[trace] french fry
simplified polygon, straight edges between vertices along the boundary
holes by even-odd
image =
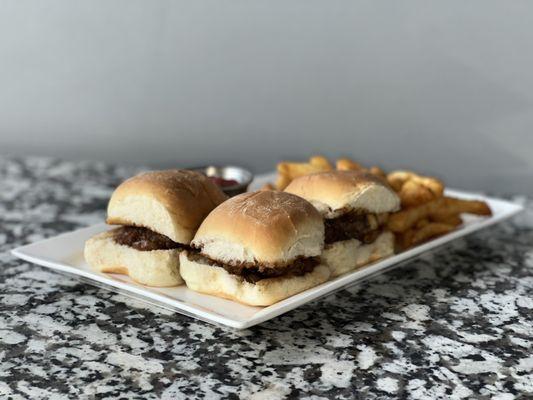
[[[285,174],[285,172],[279,172],[278,175],[275,186],[277,190],[281,190],[280,191],[285,189],[291,181],[291,180],[288,175]]]
[[[336,169],[342,171],[356,170],[360,170],[363,169],[362,165],[350,159],[346,158],[341,158],[336,161]]]
[[[296,162],[281,162],[277,164],[278,176],[276,183],[276,190],[282,190],[294,179],[309,174],[331,170],[332,166],[326,158],[322,156],[314,156],[310,158],[308,163]]]
[[[434,208],[431,212],[430,219],[434,222],[444,222],[454,217],[460,215],[454,211],[448,208],[445,200],[443,200],[439,205],[439,206]]]
[[[439,180],[433,177],[422,176],[409,171],[395,171],[387,175],[387,180],[391,186],[398,194],[404,207],[410,207],[422,204],[433,200],[437,198],[442,197],[444,189],[444,184]]]
[[[315,156],[310,157],[309,162],[312,165],[325,171],[330,170],[334,169],[333,168],[330,162],[323,156],[319,155],[315,155]]]
[[[409,179],[410,173],[406,171],[396,171],[389,173],[387,176],[387,180],[389,184],[396,192],[400,191],[404,183]]]
[[[456,227],[462,224],[463,222],[462,218],[458,215],[452,215],[447,218],[447,219],[441,222]]]
[[[429,215],[431,221],[445,223],[453,225],[458,225],[462,223],[459,212],[457,214],[457,210],[451,209],[448,207],[446,199],[444,199],[439,206],[434,208],[431,212],[430,217]]]
[[[460,199],[449,197],[445,197],[445,201],[446,207],[449,212],[456,214],[466,213],[484,216],[488,216],[492,215],[492,211],[486,202],[477,200],[470,200]]]
[[[292,180],[294,176],[298,176],[301,174],[305,174],[305,170],[312,168],[310,164],[304,163],[296,163],[282,162],[278,164],[278,172],[281,176],[285,176],[288,180]]]
[[[405,232],[396,234],[395,237],[396,238],[395,245],[397,249],[397,251],[402,251],[410,247],[411,245],[412,239],[415,233],[415,229],[410,229],[406,231]]]
[[[447,224],[441,223],[430,223],[414,233],[411,241],[411,245],[419,244],[428,240],[435,237],[443,235],[455,229],[455,226]]]
[[[372,174],[381,178],[385,180],[386,182],[386,174],[380,167],[376,166],[372,166],[368,171]]]
[[[455,214],[443,213],[431,213],[430,218],[432,222],[437,222],[455,226],[455,227],[461,225],[463,221],[462,220],[460,216],[460,215]]]
[[[327,170],[324,166],[309,164],[311,163],[294,163],[285,162],[278,164],[278,172],[282,173],[292,179],[313,173],[326,171]]]
[[[414,206],[428,202],[437,198],[441,197],[443,193],[443,187],[439,188],[438,185],[433,188],[427,185],[420,181],[414,180],[409,180],[405,182],[398,194],[401,200],[402,204],[407,207]]]
[[[443,202],[443,198],[441,198],[415,207],[407,208],[395,213],[391,214],[387,225],[392,232],[399,233],[404,232],[415,226],[418,221],[425,218],[428,218],[432,211],[436,209]]]
[[[430,215],[430,219],[435,222],[439,222],[457,226],[463,223],[460,214],[469,213],[479,215],[491,215],[491,210],[485,202],[474,200],[467,200],[445,197],[443,202],[432,210]]]
[[[424,218],[422,219],[421,219],[417,222],[415,227],[418,229],[420,229],[429,224],[430,222],[428,218]]]

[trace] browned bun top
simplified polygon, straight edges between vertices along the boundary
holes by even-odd
[[[216,260],[223,262],[239,261],[246,262],[286,262],[295,258],[316,256],[320,254],[323,246],[324,234],[324,228],[321,216],[311,204],[299,197],[288,193],[273,191],[260,191],[242,194],[226,201],[212,211],[204,221],[200,227],[192,242],[194,246],[202,248],[203,253]]]
[[[330,171],[303,176],[295,179],[284,190],[302,197],[309,201],[326,217],[334,216],[339,210],[361,210],[373,213],[393,212],[399,209],[399,198],[390,186],[382,179],[372,174],[361,171]]]
[[[117,187],[109,201],[107,223],[112,224],[142,226],[164,235],[179,243],[189,243],[198,227],[209,212],[227,198],[223,192],[208,178],[199,172],[173,169],[175,170],[152,171],[140,174],[127,180]]]

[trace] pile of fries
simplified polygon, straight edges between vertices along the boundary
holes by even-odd
[[[403,250],[431,239],[445,234],[453,230],[457,227],[462,224],[461,214],[466,213],[480,215],[491,215],[491,210],[484,201],[458,199],[441,195],[431,200],[422,202],[405,207],[402,198],[402,209],[398,212],[391,214],[388,223],[388,227],[396,236],[396,243],[399,250]]]
[[[374,166],[367,168],[355,161],[348,158],[341,158],[336,161],[335,170],[352,170],[365,171],[380,177],[390,185],[398,195],[401,201],[401,210],[389,216],[388,227],[396,236],[396,245],[398,252],[450,232],[462,224],[461,214],[465,213],[485,216],[492,215],[491,210],[484,201],[458,199],[450,197],[444,195],[444,182],[434,177],[423,176],[411,171],[394,171],[387,174],[381,168]],[[269,184],[265,185],[261,190],[283,190],[294,178],[314,173],[329,171],[334,169],[333,164],[326,158],[320,155],[310,157],[309,162],[280,162],[277,166],[278,176],[275,185]]]

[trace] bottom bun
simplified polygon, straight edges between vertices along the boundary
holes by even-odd
[[[262,279],[255,283],[251,283],[236,275],[230,274],[223,268],[189,260],[186,250],[180,254],[180,268],[181,274],[187,285],[191,289],[199,292],[237,301],[251,306],[268,306],[303,291],[316,286],[328,280],[330,275],[330,269],[323,265],[318,265],[310,272],[301,276],[293,276]]]
[[[366,245],[355,239],[336,242],[326,247],[321,256],[322,260],[331,270],[332,277],[335,277],[360,267],[364,265],[382,258],[390,256],[394,253],[394,236],[390,231],[385,231],[372,243]]]
[[[166,250],[140,251],[128,246],[121,245],[113,240],[113,231],[108,231],[99,234],[91,238],[85,243],[84,256],[88,264],[98,271],[108,273],[115,273],[129,275],[131,279],[139,283],[149,286],[166,287],[179,285],[183,283],[179,270],[179,256],[180,250],[176,249]]]

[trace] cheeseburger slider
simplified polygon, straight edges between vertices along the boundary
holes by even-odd
[[[321,258],[330,268],[333,276],[337,276],[357,268],[367,263],[393,254],[394,248],[394,235],[385,229],[388,213],[398,211],[400,204],[400,200],[393,190],[380,178],[368,173],[357,171],[330,171],[300,177],[294,180],[286,187],[285,191],[302,197],[312,203],[324,218],[325,232],[325,248]]]
[[[210,211],[226,199],[220,189],[205,176],[197,172],[182,170],[167,170],[143,173],[127,180],[117,187],[109,201],[107,213],[107,223],[121,227],[96,235],[85,243],[84,256],[89,265],[101,272],[128,274],[134,281],[151,286],[173,286],[183,283],[179,271],[179,253],[187,248],[198,227]]]
[[[188,287],[193,290],[222,297],[257,306],[267,306],[326,281],[330,275],[330,270],[319,262],[324,242],[324,226],[320,215],[313,206],[303,199],[288,193],[271,191],[261,191],[241,194],[226,201],[211,212],[201,225],[190,245],[197,251],[185,251],[180,254],[180,272]]]

